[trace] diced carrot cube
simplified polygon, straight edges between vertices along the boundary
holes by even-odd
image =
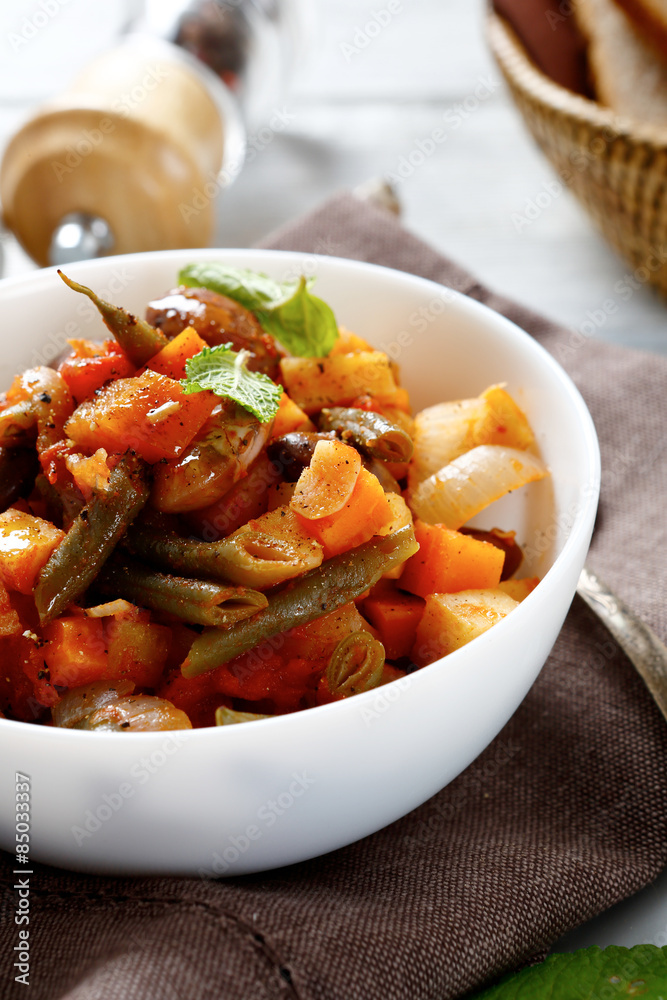
[[[45,663],[42,651],[43,640],[33,633],[27,631],[23,634],[14,637],[15,651],[19,666],[32,684],[34,698],[41,705],[51,707],[58,702],[60,695],[55,687],[48,671],[45,667]]]
[[[52,684],[65,687],[77,687],[97,681],[109,679],[108,651],[103,619],[95,618],[64,616],[50,623],[43,628],[43,636],[46,641],[42,653],[49,670]]]
[[[416,521],[415,534],[420,546],[419,551],[407,561],[401,579],[401,588],[425,598],[432,593],[448,593],[471,589],[495,588],[499,584],[505,557],[503,551],[490,543],[482,541],[441,525]]]
[[[170,630],[164,626],[132,620],[123,614],[118,617],[103,618],[99,617],[63,616],[43,628],[43,638],[47,641],[41,653],[49,668],[51,683],[66,687],[76,687],[102,680],[113,681],[128,678],[141,687],[154,687],[160,678],[166,662],[170,643]]]
[[[363,601],[362,610],[364,615],[378,631],[380,640],[385,648],[388,659],[395,659],[409,655],[414,643],[417,628],[423,612],[425,602],[422,598],[402,592],[384,581]]]
[[[32,592],[37,575],[48,560],[53,551],[64,537],[64,532],[49,522],[33,515],[13,508],[9,509],[0,515],[0,581],[10,590],[15,590],[27,595]]]
[[[172,340],[147,363],[146,367],[153,371],[167,376],[175,380],[179,380],[185,378],[186,361],[202,351],[206,344],[193,327],[188,326]]]

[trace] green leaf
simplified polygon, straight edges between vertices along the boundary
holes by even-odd
[[[523,970],[506,978],[495,986],[476,995],[474,1000],[602,1000],[623,1000],[634,997],[644,1000],[667,1000],[667,949],[651,945],[638,945],[630,949],[614,946],[602,950],[596,946],[571,953],[551,955],[544,963]]]
[[[180,271],[178,278],[180,284],[193,287],[205,287],[234,300],[253,312],[264,329],[275,337],[292,354],[303,357],[321,357],[328,355],[338,336],[337,323],[332,310],[324,301],[312,295],[309,290],[314,280],[301,276],[298,281],[281,283],[260,273],[245,269],[234,268],[212,262],[207,264],[190,264]]]
[[[255,415],[260,421],[265,422],[272,420],[278,409],[283,389],[264,374],[248,371],[247,360],[250,355],[247,351],[236,352],[230,349],[231,343],[214,347],[206,347],[198,354],[186,361],[186,378],[180,382],[186,394],[201,391],[209,390],[219,396],[233,400]]]

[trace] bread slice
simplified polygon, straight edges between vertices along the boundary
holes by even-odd
[[[613,0],[578,0],[575,9],[579,25],[589,42],[589,64],[598,100],[622,116],[667,127],[667,63],[645,42],[625,13]],[[651,0],[655,5],[666,6],[658,0]]]
[[[617,0],[640,34],[648,44],[655,48],[663,58],[667,59],[667,0]]]

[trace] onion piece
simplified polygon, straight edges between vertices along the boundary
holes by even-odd
[[[106,603],[83,609],[83,613],[87,617],[97,618],[114,617],[135,618],[139,612],[137,606],[132,604],[124,599],[120,598]]]
[[[506,494],[530,482],[544,478],[549,472],[541,460],[529,452],[497,445],[481,445],[463,454],[421,483],[411,496],[409,502],[414,514],[427,523],[442,524],[451,529],[457,529],[490,504]]]
[[[473,437],[473,427],[484,415],[487,405],[481,397],[440,403],[423,410],[415,416],[414,427],[414,450],[408,471],[408,483],[410,490],[415,490],[419,484],[475,445]]]
[[[408,488],[413,492],[422,481],[472,448],[482,445],[489,444],[524,450],[534,444],[534,435],[525,414],[501,384],[489,386],[479,397],[437,404],[422,411],[415,417],[414,441],[415,448],[408,472]]]
[[[290,502],[290,508],[308,520],[317,520],[338,513],[349,501],[358,479],[361,467],[361,458],[358,451],[344,442],[334,439],[317,441],[310,463],[300,474],[293,496]]]
[[[120,698],[109,702],[85,718],[78,728],[96,731],[130,732],[143,731],[168,731],[180,729],[193,729],[187,714],[174,706],[170,701],[150,695],[134,695]]]
[[[99,681],[79,687],[68,690],[51,710],[54,727],[77,728],[87,716],[102,708],[107,704],[133,692],[135,685],[131,680],[120,680],[115,682]]]
[[[216,710],[215,717],[216,726],[224,726],[234,724],[238,724],[262,719],[273,718],[269,715],[237,711],[222,705]]]

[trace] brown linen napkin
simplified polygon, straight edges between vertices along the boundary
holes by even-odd
[[[667,726],[634,671],[587,609],[576,600],[552,655],[522,706],[491,746],[459,778],[418,810],[377,834],[331,855],[275,872],[217,882],[178,878],[117,879],[81,876],[36,865],[30,883],[30,1000],[262,1000],[282,997],[303,1000],[440,1000],[457,997],[544,952],[560,935],[652,881],[667,861]],[[394,219],[346,194],[267,240],[265,245],[370,260],[441,281],[494,307],[527,329],[564,363],[583,392],[597,424],[603,452],[603,499],[590,562],[664,639],[667,634],[665,547],[667,359],[617,349],[563,329],[494,294],[407,232]],[[5,856],[0,869],[5,903],[1,939],[3,998],[25,995],[13,981],[12,950],[16,942],[13,858]]]

